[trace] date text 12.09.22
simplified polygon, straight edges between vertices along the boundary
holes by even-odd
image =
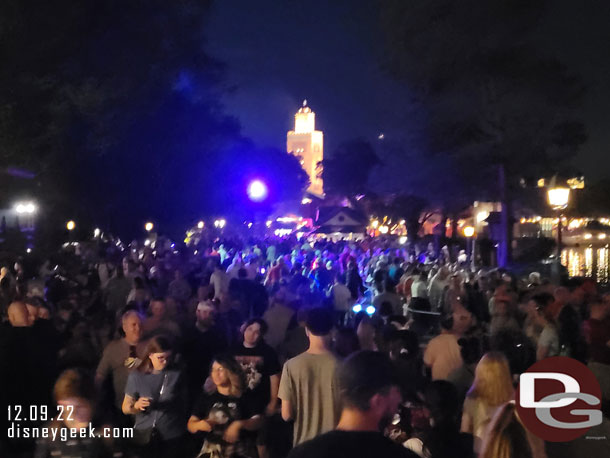
[[[29,406],[13,405],[8,407],[8,421],[13,422],[44,422],[56,420],[61,421],[67,420],[72,422],[73,418],[74,405],[57,405],[55,408],[44,405],[31,405]]]

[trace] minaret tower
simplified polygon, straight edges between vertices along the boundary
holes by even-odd
[[[287,152],[296,156],[300,161],[301,165],[310,178],[310,185],[306,192],[322,197],[323,195],[323,181],[318,176],[321,170],[321,165],[319,165],[323,159],[323,132],[315,130],[315,114],[307,104],[307,100],[303,100],[303,105],[295,115],[295,125],[294,130],[289,131],[287,135]]]

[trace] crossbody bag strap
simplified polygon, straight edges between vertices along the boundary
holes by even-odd
[[[167,375],[167,371],[164,375],[164,377],[160,388],[158,401],[159,400],[160,400],[163,394],[165,387],[167,379],[168,373]],[[155,412],[155,416],[154,414],[152,428],[155,428],[157,421],[159,412],[156,408]]]

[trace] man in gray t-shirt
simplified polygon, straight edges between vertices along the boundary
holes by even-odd
[[[334,428],[338,422],[341,410],[339,389],[336,377],[337,361],[329,350],[329,335],[333,325],[331,312],[325,309],[311,309],[308,314],[306,329],[310,345],[307,351],[285,363],[280,383],[278,397],[282,400],[281,417],[286,421],[294,420],[294,433],[293,442],[295,446],[315,437]]]
[[[115,399],[115,406],[120,410],[124,397],[127,380],[130,371],[135,369],[140,365],[145,349],[145,343],[140,342],[141,332],[141,320],[138,314],[134,311],[127,311],[122,318],[122,327],[125,334],[123,338],[111,341],[104,350],[103,355],[96,371],[96,382],[98,386],[103,384],[109,375],[112,379]]]

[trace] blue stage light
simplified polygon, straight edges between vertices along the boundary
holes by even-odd
[[[251,200],[257,202],[263,201],[267,197],[268,191],[267,186],[260,180],[254,180],[248,185],[247,192],[248,195]]]

